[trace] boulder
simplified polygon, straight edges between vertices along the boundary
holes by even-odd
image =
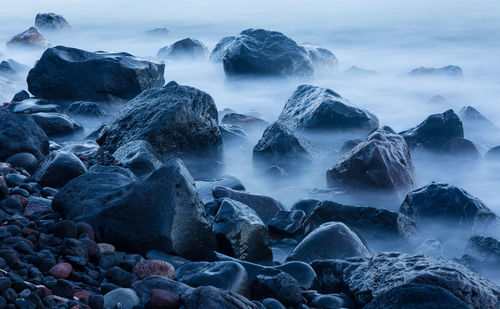
[[[463,125],[459,117],[451,109],[441,114],[435,114],[431,115],[425,120],[417,126],[415,127],[399,133],[401,135],[405,138],[409,148],[412,150],[417,148],[429,151],[436,152],[440,150],[447,141],[454,137],[464,137]]]
[[[309,76],[313,74],[313,66],[309,54],[305,48],[299,45],[290,38],[279,32],[260,29],[248,29],[241,32],[230,44],[226,43],[222,45],[227,48],[224,54],[223,61],[223,65],[226,75],[231,76],[251,75],[268,76]]]
[[[266,128],[269,124],[265,121],[257,117],[249,115],[231,112],[225,114],[221,120],[221,124],[238,126],[247,131],[249,131]]]
[[[123,145],[134,140],[144,140],[150,143],[153,149],[162,161],[164,157],[197,155],[198,161],[202,157],[212,157],[220,155],[222,148],[222,138],[217,124],[218,120],[217,110],[211,95],[192,87],[179,85],[172,81],[162,88],[155,88],[144,92],[128,103],[121,110],[107,125],[102,131],[97,141],[104,150],[114,151]]]
[[[461,159],[478,160],[482,157],[473,142],[465,138],[461,137],[453,137],[446,142],[440,149],[439,154],[450,157],[456,159]]]
[[[280,270],[269,268],[265,268],[257,275],[252,287],[252,294],[253,298],[260,300],[268,298],[274,298],[283,304],[290,306],[296,306],[301,304],[302,300],[301,290],[296,280],[288,274]]]
[[[38,183],[42,186],[57,188],[63,187],[67,183],[73,179],[83,174],[87,173],[87,169],[80,159],[73,154],[65,151],[58,151],[50,154],[40,165],[34,177]]]
[[[214,219],[213,230],[219,244],[219,252],[232,256],[244,261],[259,262],[272,260],[272,256],[268,232],[266,226],[259,217],[255,211],[246,205],[240,202],[226,198],[217,201],[220,203]]]
[[[274,165],[287,167],[291,167],[307,163],[312,160],[313,146],[305,140],[296,136],[294,132],[285,125],[279,122],[275,122],[266,128],[261,138],[255,146],[253,150],[253,162],[258,165],[268,167]]]
[[[340,222],[329,222],[321,225],[313,231],[301,241],[288,257],[286,261],[301,261],[309,263],[315,260],[328,259],[339,259],[351,257],[366,257],[370,255],[369,250],[356,234],[344,224]]]
[[[272,218],[268,224],[268,226],[270,233],[284,237],[290,237],[299,236],[309,232],[310,226],[310,220],[304,211],[300,210],[294,210],[290,211],[280,211]]]
[[[39,160],[49,153],[49,142],[47,136],[43,131],[29,115],[21,115],[9,113],[0,113],[0,161],[3,161],[12,155],[23,152],[31,153]]]
[[[168,46],[162,48],[157,52],[157,57],[161,59],[190,59],[205,58],[208,54],[208,50],[203,43],[195,39],[189,38],[185,38],[174,43]]]
[[[10,156],[6,159],[5,158],[5,162],[11,164],[12,167],[19,167],[25,169],[29,173],[31,174],[35,172],[38,166],[39,162],[38,160],[33,154],[25,152],[21,152]]]
[[[403,196],[410,190],[414,188],[416,181],[415,171],[407,145],[404,139],[399,135],[387,133],[382,131],[377,131],[367,137],[366,141],[359,144],[340,158],[338,162],[326,172],[328,186],[335,187],[340,187],[355,191],[368,190],[389,192],[399,197]]]
[[[320,130],[337,131],[348,130],[361,131],[367,133],[372,131],[378,128],[379,124],[378,118],[370,112],[364,109],[354,106],[348,101],[335,92],[329,89],[308,85],[301,85],[295,91],[286,103],[278,119],[294,129],[309,130]]]
[[[380,253],[373,257],[359,258],[354,258],[343,260],[326,260],[313,262],[312,266],[317,273],[321,291],[335,293],[340,290],[354,297],[357,307],[363,307],[375,298],[395,288],[408,284],[425,284],[440,287],[450,292],[467,305],[476,308],[497,308],[499,304],[500,289],[496,285],[474,273],[462,265],[448,260],[435,258],[423,255],[415,255],[387,252],[389,253]]]
[[[67,28],[71,28],[71,26],[62,15],[60,15],[52,13],[38,13],[36,16],[35,21],[35,25],[38,29],[55,30],[63,29]]]
[[[500,241],[492,237],[479,235],[472,235],[467,242],[465,249],[464,254],[472,258],[479,268],[483,268],[488,271],[491,267],[496,268],[500,265]]]
[[[137,58],[127,53],[90,52],[68,47],[58,46],[46,50],[36,64],[30,71],[27,78],[28,88],[31,93],[39,98],[59,100],[79,100],[98,101],[129,100],[145,90],[154,87],[161,87],[164,83],[164,64],[159,64]]]
[[[220,186],[229,188],[235,190],[239,191],[243,191],[246,189],[243,185],[236,177],[228,175],[223,176],[213,180],[204,180],[196,181],[196,186],[198,193],[204,204],[205,204],[213,199],[212,190],[216,187]]]
[[[226,309],[257,309],[258,307],[253,303],[244,297],[240,295],[210,286],[202,286],[189,290],[182,294],[183,308],[188,309],[209,309],[213,308]]]
[[[158,28],[149,29],[145,31],[145,34],[152,36],[163,36],[167,35],[170,31],[167,28],[163,27],[156,27]]]
[[[465,126],[469,126],[472,129],[496,129],[496,126],[488,119],[478,111],[478,110],[471,106],[465,106],[460,109],[459,114],[461,120]]]
[[[325,48],[315,46],[307,45],[302,45],[307,50],[315,71],[320,70],[331,70],[336,68],[338,63],[337,59],[333,53],[329,50]]]
[[[95,118],[106,116],[108,114],[102,108],[99,104],[93,102],[77,101],[78,102],[74,102],[69,106],[68,111],[71,114],[79,116]]]
[[[169,263],[165,261],[159,260],[143,260],[136,264],[132,269],[132,273],[136,275],[139,280],[141,280],[153,275],[165,277],[171,279],[175,279],[176,273],[174,266]]]
[[[162,164],[157,158],[151,145],[147,141],[141,140],[133,140],[124,144],[113,153],[113,157],[124,167],[130,169],[135,175],[139,177],[143,175],[151,172],[159,168]]]
[[[235,125],[223,124],[219,125],[219,127],[221,133],[224,144],[227,144],[240,145],[248,142],[247,136],[248,136],[246,132],[240,127]]]
[[[232,44],[235,40],[235,36],[228,36],[223,38],[216,44],[216,45],[212,51],[210,57],[210,61],[213,62],[222,62],[225,55],[227,51]]]
[[[419,67],[412,70],[408,74],[413,77],[446,77],[463,78],[463,73],[462,69],[458,66],[454,65],[450,65],[439,68],[423,67]]]
[[[83,131],[83,126],[78,122],[63,114],[59,113],[48,113],[43,112],[39,113],[32,114],[33,119],[44,132],[47,136],[52,137],[57,137],[69,135],[73,135],[79,133]]]
[[[45,40],[44,36],[34,27],[30,27],[29,29],[21,33],[16,35],[12,38],[6,43],[7,47],[16,48],[30,48],[43,49],[48,47],[52,44]]]
[[[212,193],[215,199],[224,198],[228,198],[242,203],[248,206],[255,211],[262,221],[266,224],[271,220],[278,211],[285,209],[283,205],[278,201],[272,198],[267,196],[240,191],[225,187],[219,186],[214,187]]]
[[[0,75],[5,77],[8,78],[14,78],[21,73],[25,72],[30,68],[12,59],[8,59],[0,62]],[[29,98],[29,94],[28,94],[24,91],[24,92]]]
[[[140,300],[135,291],[129,288],[118,288],[109,292],[104,295],[104,309],[113,309],[117,307],[124,309],[132,309],[136,306],[140,304]]]
[[[215,237],[207,221],[202,203],[196,191],[194,181],[180,159],[174,159],[169,161],[162,167],[142,178],[137,180],[115,172],[107,172],[87,173],[71,181],[62,188],[53,200],[53,208],[65,218],[77,221],[82,221],[91,224],[96,233],[96,237],[102,241],[115,245],[118,249],[130,252],[145,252],[151,249],[155,249],[173,253],[187,258],[196,259],[204,258],[208,253],[216,247]]]
[[[62,110],[60,106],[56,104],[47,104],[47,102],[42,100],[29,98],[22,101],[14,102],[9,105],[9,109],[12,113],[23,114],[46,113],[60,113]]]
[[[484,154],[485,159],[490,160],[499,160],[500,158],[500,146],[496,146],[491,148]]]
[[[29,99],[30,97],[29,93],[24,90],[22,90],[14,95],[11,101],[12,102],[21,102],[21,101]]]

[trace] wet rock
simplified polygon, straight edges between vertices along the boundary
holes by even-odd
[[[14,95],[13,99],[10,101],[15,102],[20,102],[24,100],[26,100],[30,98],[29,93],[24,90],[22,90]]]
[[[30,27],[29,29],[21,33],[16,35],[12,38],[6,43],[7,47],[20,48],[24,47],[25,48],[30,48],[43,49],[49,47],[51,45],[35,27]]]
[[[136,306],[140,304],[140,300],[134,290],[127,288],[118,288],[104,295],[104,309],[114,309],[118,304],[122,305],[118,308],[127,309],[132,309]]]
[[[234,190],[226,187],[217,186],[213,188],[213,195],[215,199],[222,198],[228,198],[242,203],[248,206],[255,211],[262,221],[266,224],[271,220],[278,211],[284,210],[284,206],[278,201],[270,197],[262,195],[248,193],[246,192]]]
[[[235,176],[226,175],[216,179],[212,181],[196,181],[196,185],[198,193],[203,202],[206,203],[213,200],[212,191],[214,187],[220,186],[229,188],[235,190],[244,192],[245,188],[241,182]]]
[[[161,59],[191,59],[204,58],[208,55],[208,51],[204,44],[196,39],[190,38],[186,38],[176,42],[171,45],[162,48],[157,52],[157,57]]]
[[[269,237],[266,227],[255,211],[246,205],[240,202],[226,198],[223,198],[220,202],[217,213],[214,218],[213,229],[219,245],[220,252],[233,256],[241,260],[255,262],[260,262],[270,260],[272,256],[270,248]]]
[[[460,109],[459,114],[460,118],[464,124],[464,125],[469,126],[476,129],[476,128],[481,127],[484,129],[489,129],[496,128],[496,126],[476,109],[471,106],[465,106]]]
[[[416,68],[408,73],[410,76],[417,77],[448,77],[463,78],[463,73],[462,69],[458,66],[454,65],[450,65],[439,68],[423,67]]]
[[[444,144],[439,152],[439,154],[447,156],[451,158],[463,158],[473,160],[480,160],[481,156],[474,143],[469,140],[465,138],[459,137],[453,137]]]
[[[338,222],[329,222],[321,225],[304,238],[286,260],[291,261],[301,261],[310,263],[315,260],[326,259],[336,259],[352,257],[366,257],[370,255],[369,250],[356,234],[351,231],[345,224]]]
[[[151,292],[151,309],[175,309],[180,308],[181,304],[181,300],[179,296],[167,290],[159,289],[153,289]]]
[[[176,269],[186,263],[192,262],[190,260],[174,255],[168,254],[164,252],[157,250],[149,250],[146,254],[146,259],[151,260],[157,260],[164,261],[170,264]]]
[[[500,264],[500,241],[492,237],[485,236],[479,235],[472,235],[467,242],[465,249],[464,254],[472,258],[478,267],[478,268],[482,268],[487,269],[491,267],[498,267]]]
[[[235,125],[223,124],[218,126],[222,136],[222,138],[225,144],[229,143],[230,144],[240,144],[248,142],[247,135],[247,133],[240,127]]]
[[[364,109],[354,106],[348,101],[335,92],[329,89],[308,85],[301,85],[295,91],[286,103],[278,119],[285,123],[291,128],[305,130],[327,130],[331,131],[352,130],[362,131],[368,133],[378,128],[379,124],[378,118],[370,112]]]
[[[151,300],[151,294],[152,290],[157,289],[167,290],[177,295],[181,295],[185,292],[192,289],[192,288],[180,282],[169,279],[165,277],[155,276],[153,275],[141,280],[134,282],[133,288],[144,304]]]
[[[34,68],[30,70],[27,79],[29,91],[37,97],[48,99],[72,100],[107,101],[118,99],[128,100],[133,98],[144,90],[154,87],[158,87],[164,85],[164,65],[138,59],[127,53],[88,52],[83,50],[61,46],[57,46],[46,50]]]
[[[48,154],[49,143],[46,135],[29,115],[20,115],[8,113],[0,114],[0,161],[3,161],[12,155],[23,152],[31,153],[39,160]]]
[[[163,166],[147,176],[135,181],[130,178],[117,173],[88,173],[71,181],[54,197],[53,206],[64,218],[86,222],[92,225],[99,239],[111,243],[122,250],[130,252],[145,252],[151,249],[173,252],[183,257],[199,259],[215,248],[216,244],[214,235],[206,219],[202,203],[196,191],[192,177],[178,158],[169,161]]]
[[[262,300],[262,304],[263,308],[261,309],[286,309],[286,307],[277,300],[273,298],[267,298]]]
[[[274,298],[286,305],[294,306],[295,305],[299,305],[302,301],[301,291],[296,280],[288,274],[279,270],[269,268],[265,268],[257,275],[252,288],[252,294],[253,298],[261,300],[267,298]]]
[[[443,249],[443,245],[441,241],[436,239],[428,239],[423,242],[415,249],[415,253],[425,254],[426,255],[438,258],[442,258],[444,255]]]
[[[57,279],[64,279],[68,278],[72,271],[72,265],[68,263],[63,262],[58,264],[57,264],[50,269],[48,273],[52,276]]]
[[[29,98],[19,102],[14,102],[9,105],[9,111],[18,114],[24,114],[45,113],[60,113],[62,110],[60,106],[56,104],[48,104],[46,101],[42,100]]]
[[[170,279],[174,279],[176,275],[175,267],[169,263],[165,261],[159,260],[143,260],[135,265],[132,271],[132,273],[136,275],[140,281],[141,280],[153,275],[165,277]]]
[[[113,157],[121,163],[123,167],[130,169],[135,175],[139,177],[143,175],[151,172],[159,168],[162,164],[157,158],[151,145],[147,141],[141,140],[133,140],[119,147],[113,154]]]
[[[500,159],[500,146],[496,146],[491,148],[484,154],[485,159],[490,160],[496,160]]]
[[[226,113],[221,120],[221,124],[232,125],[239,126],[245,130],[249,131],[266,128],[269,124],[265,121],[259,118],[250,115],[242,114],[232,112],[230,113]]]
[[[67,22],[65,18],[61,15],[56,14],[52,13],[38,13],[36,16],[35,21],[35,25],[38,29],[55,30],[63,29],[67,28],[71,28],[70,24]]]
[[[71,180],[83,174],[87,173],[87,169],[80,159],[71,153],[63,151],[52,152],[41,164],[34,177],[41,186],[50,186],[59,188],[62,187]]]
[[[256,305],[244,297],[237,294],[209,286],[203,286],[185,292],[182,296],[183,305],[185,309],[207,309],[211,308],[230,309],[257,309]]]
[[[302,45],[307,50],[315,71],[320,70],[331,70],[337,67],[338,61],[334,54],[329,50],[325,48],[315,46],[307,45]]]
[[[48,113],[42,112],[38,113],[32,114],[33,119],[44,132],[50,137],[56,137],[68,135],[73,135],[84,130],[81,124],[67,116],[63,114],[57,113]]]
[[[222,62],[225,55],[227,51],[232,44],[234,42],[235,38],[234,36],[229,36],[222,38],[216,45],[212,51],[210,57],[210,61],[213,62]]]
[[[363,140],[358,138],[352,138],[354,139],[350,139],[344,142],[341,148],[339,153],[342,155],[350,151],[354,148],[359,144],[363,142]]]
[[[343,156],[339,160],[334,166],[327,171],[327,181],[330,187],[338,186],[356,191],[361,190],[367,190],[386,191],[399,197],[414,188],[416,181],[415,172],[408,148],[405,140],[398,135],[378,131],[368,136],[365,142],[359,144],[354,148]]]
[[[248,29],[241,32],[239,36],[235,37],[233,42],[227,45],[223,44],[227,47],[223,60],[224,70],[227,76],[248,75],[273,76],[309,76],[313,74],[313,66],[309,55],[306,49],[298,45],[290,38],[279,32],[260,29]]]
[[[82,101],[76,101],[78,102],[74,102],[69,106],[68,111],[71,114],[79,116],[95,118],[106,116],[107,114],[98,103]]]
[[[453,110],[449,110],[441,114],[434,114],[430,116],[416,127],[409,129],[400,133],[405,139],[411,151],[412,150],[417,148],[425,150],[436,152],[440,150],[447,141],[454,137],[464,137],[463,126],[459,117],[455,114]]]
[[[128,272],[117,266],[114,266],[109,269],[105,272],[105,276],[109,281],[110,282],[125,288],[130,288],[135,281],[136,281],[137,277],[136,275]]]
[[[10,156],[5,160],[5,162],[11,164],[11,166],[15,167],[19,167],[24,169],[30,173],[34,173],[38,166],[39,161],[37,159],[33,154],[25,152],[20,152],[22,153],[17,153]]]
[[[280,211],[268,222],[268,227],[271,233],[287,237],[300,235],[304,234],[308,232],[310,227],[310,222],[309,218],[304,211],[300,210],[295,210],[291,211]]]

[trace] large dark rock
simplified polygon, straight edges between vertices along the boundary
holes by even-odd
[[[169,291],[177,295],[180,295],[192,289],[192,288],[180,282],[169,279],[168,278],[155,275],[153,275],[144,279],[135,282],[132,287],[137,294],[140,298],[142,303],[145,304],[151,300],[151,294],[154,289],[160,289]]]
[[[106,116],[107,114],[98,103],[82,101],[76,101],[78,102],[74,102],[69,106],[68,111],[71,114],[79,116],[96,118]]]
[[[255,146],[253,150],[253,161],[258,165],[270,166],[275,165],[287,167],[296,166],[306,163],[312,160],[313,146],[305,140],[296,136],[294,132],[285,125],[279,122],[275,122],[266,128],[261,138]]]
[[[478,110],[471,106],[465,106],[460,109],[459,114],[460,118],[464,124],[470,126],[471,128],[478,129],[482,126],[482,129],[492,129],[496,127],[492,122],[479,112]]]
[[[290,127],[295,129],[310,130],[357,130],[365,132],[370,132],[378,128],[379,124],[378,118],[370,112],[364,109],[354,106],[335,92],[329,89],[308,85],[301,85],[295,91],[286,103],[278,119],[285,123]]]
[[[35,172],[38,166],[39,162],[37,158],[32,154],[31,153],[21,152],[23,153],[18,153],[8,157],[5,161],[5,162],[11,164],[13,168],[14,167],[18,167],[23,168],[31,174]]]
[[[448,260],[435,258],[423,255],[412,255],[400,253],[381,253],[373,257],[348,259],[344,260],[334,260],[314,261],[312,265],[318,276],[319,288],[325,292],[334,293],[341,291],[353,296],[357,306],[362,307],[380,295],[384,294],[393,289],[408,284],[426,284],[440,287],[450,292],[466,304],[474,308],[498,308],[499,304],[500,289],[496,285],[474,273],[462,265]]]
[[[243,191],[246,189],[243,185],[236,177],[228,175],[223,176],[213,180],[196,181],[196,185],[198,193],[203,202],[206,203],[213,200],[212,189],[218,186],[226,187],[235,190],[239,191]]]
[[[103,149],[113,151],[132,140],[144,140],[150,143],[154,151],[159,155],[161,160],[166,157],[194,155],[206,157],[219,156],[222,149],[222,138],[218,126],[218,116],[215,104],[210,95],[193,87],[179,85],[174,82],[170,82],[165,87],[151,89],[142,93],[123,107],[119,114],[114,117],[103,130],[97,141]]]
[[[4,161],[8,157],[17,153],[26,152],[33,154],[39,160],[49,153],[49,142],[47,136],[29,115],[20,115],[9,113],[0,113],[0,161]]]
[[[275,298],[283,304],[290,306],[294,306],[299,305],[302,301],[301,291],[297,281],[290,275],[280,270],[269,268],[265,268],[257,275],[252,287],[252,294],[253,298],[260,300],[268,298]]]
[[[124,167],[129,169],[138,177],[151,172],[159,168],[162,164],[157,158],[151,145],[147,142],[143,140],[133,140],[119,147],[113,154],[113,157]]]
[[[48,99],[72,100],[107,101],[118,99],[130,100],[143,91],[153,87],[161,87],[164,83],[164,64],[159,64],[139,59],[127,53],[120,53],[90,52],[78,49],[61,46],[57,46],[46,50],[34,67],[29,73],[27,78],[28,88],[31,93],[38,97]]]
[[[50,154],[41,164],[34,176],[38,183],[42,186],[57,188],[62,187],[71,180],[87,172],[87,169],[80,159],[73,154],[65,151],[58,151]]]
[[[318,226],[324,223],[333,221],[342,222],[369,242],[372,241],[390,241],[392,246],[394,240],[399,240],[403,241],[408,240],[417,234],[419,229],[417,224],[411,219],[400,213],[381,208],[352,206],[345,205],[330,201],[323,201],[318,203],[311,215],[311,220],[314,225]]]
[[[400,212],[413,219],[420,224],[438,223],[442,224],[470,228],[473,223],[476,216],[481,213],[491,213],[489,209],[482,201],[460,188],[448,184],[431,182],[432,183],[408,193],[400,208]]]
[[[253,303],[244,297],[235,293],[226,291],[210,286],[202,286],[195,289],[192,289],[187,291],[181,295],[183,303],[183,308],[188,309],[210,309],[214,308],[223,309],[257,309],[258,307]]]
[[[309,54],[305,48],[300,46],[290,38],[279,32],[260,29],[248,29],[241,32],[239,36],[235,37],[232,43],[228,44],[226,39],[226,43],[221,45],[226,48],[223,59],[223,64],[225,73],[230,76],[247,75],[275,76],[309,76],[313,74],[313,66]]]
[[[289,261],[301,261],[309,263],[315,260],[328,259],[336,259],[352,257],[368,257],[370,253],[368,249],[355,233],[344,224],[340,222],[329,222],[323,224],[314,230],[300,242],[287,259]]]
[[[440,309],[445,308],[470,309],[470,306],[467,305],[449,291],[437,286],[425,284],[414,284],[412,283],[399,286],[375,297],[364,309],[398,309],[402,308],[409,309]]]
[[[331,168],[327,172],[327,181],[330,186],[335,187],[339,186],[345,188],[356,191],[367,190],[387,191],[399,197],[415,187],[416,180],[415,173],[409,150],[405,141],[401,136],[380,131],[378,131],[367,137],[366,141],[359,144],[346,154]]]
[[[163,59],[190,59],[203,58],[208,55],[208,51],[203,43],[195,39],[189,38],[185,38],[170,45],[162,48],[157,52],[157,57]]]
[[[284,210],[284,206],[278,201],[270,197],[231,189],[226,187],[217,186],[213,188],[213,195],[215,199],[222,198],[228,198],[233,200],[238,201],[248,206],[255,211],[262,221],[266,224],[281,210]]]
[[[453,110],[449,110],[441,114],[435,114],[431,115],[419,125],[413,128],[407,130],[400,133],[405,139],[411,151],[416,148],[436,152],[440,150],[447,141],[454,137],[464,137],[463,125],[459,117],[455,114]]]
[[[408,73],[410,76],[419,77],[428,77],[432,76],[439,77],[450,77],[463,78],[463,73],[462,69],[458,66],[454,65],[449,65],[440,68],[422,67],[416,68]]]
[[[59,113],[47,113],[44,112],[32,114],[33,119],[44,132],[50,137],[58,137],[68,135],[73,135],[83,131],[83,126],[78,122],[63,114]]]
[[[29,29],[21,33],[16,35],[12,38],[6,43],[7,47],[22,48],[32,48],[41,49],[49,47],[51,45],[35,27],[30,27]]]
[[[77,221],[83,221],[92,225],[96,233],[97,238],[105,242],[111,243],[121,250],[132,252],[145,252],[151,249],[155,249],[173,253],[187,258],[198,259],[205,257],[208,253],[216,247],[215,237],[206,219],[202,203],[197,193],[192,177],[178,158],[169,161],[163,166],[147,176],[136,181],[122,174],[109,172],[88,173],[73,180],[63,187],[55,197],[53,201],[53,208],[65,218]]]
[[[449,158],[459,159],[478,160],[482,157],[473,142],[465,138],[461,137],[453,137],[446,142],[442,147],[439,152],[439,154],[451,157]]]
[[[36,15],[35,22],[35,26],[40,29],[53,30],[63,29],[67,28],[71,28],[70,24],[67,22],[65,18],[61,15],[56,14],[52,13],[39,13]]]
[[[310,222],[309,218],[304,211],[300,210],[293,210],[291,211],[279,211],[271,220],[268,224],[268,228],[272,234],[288,237],[299,236],[303,234],[308,232],[310,227]]]

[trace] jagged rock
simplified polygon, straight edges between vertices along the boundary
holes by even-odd
[[[99,104],[93,102],[77,101],[78,102],[74,102],[69,106],[68,111],[70,114],[87,117],[97,118],[102,117],[107,115],[107,114],[102,108]]]
[[[195,289],[189,290],[182,294],[183,306],[186,309],[208,309],[212,308],[229,309],[257,309],[257,306],[247,299],[240,295],[209,286],[202,286]]]
[[[446,142],[442,147],[439,152],[440,155],[444,155],[454,159],[463,158],[471,160],[480,160],[481,156],[474,143],[467,139],[462,137],[453,137]]]
[[[71,26],[62,15],[60,15],[52,13],[39,13],[36,15],[35,22],[35,26],[40,29],[53,30],[63,29],[67,28],[71,28]]]
[[[229,36],[222,38],[216,45],[211,53],[210,57],[210,61],[215,62],[222,62],[225,55],[227,51],[232,44],[234,42],[235,38],[234,36]]]
[[[21,33],[16,35],[12,38],[6,43],[7,47],[13,47],[17,48],[21,47],[30,48],[36,48],[41,49],[49,47],[51,45],[35,27],[30,27],[29,29]]]
[[[325,48],[315,46],[307,45],[302,45],[307,50],[315,71],[320,70],[331,70],[336,68],[338,63],[337,59],[333,53],[329,50]]]
[[[231,112],[225,114],[221,120],[221,124],[231,125],[235,125],[240,127],[247,131],[251,131],[257,129],[261,129],[267,127],[269,124],[265,121],[261,119],[254,116],[248,115]]]

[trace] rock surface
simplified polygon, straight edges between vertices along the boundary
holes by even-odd
[[[7,47],[22,48],[30,48],[43,49],[48,47],[52,44],[45,40],[44,36],[34,27],[30,27],[29,29],[21,33],[16,35],[12,38],[6,43]]]
[[[34,176],[37,181],[40,185],[58,188],[62,187],[71,180],[87,172],[87,169],[80,159],[73,154],[65,151],[52,152],[43,162],[41,162],[36,174]]]
[[[62,15],[60,15],[52,13],[39,13],[36,15],[35,22],[35,26],[40,29],[53,30],[57,30],[62,29],[71,28],[71,26]]]
[[[48,113],[42,112],[32,114],[33,119],[44,132],[47,136],[52,137],[59,137],[67,135],[72,135],[83,132],[83,126],[78,122],[63,114],[59,113]]]
[[[171,45],[162,48],[157,52],[157,57],[161,59],[194,59],[207,57],[208,53],[207,49],[203,43],[195,39],[190,38],[186,38],[176,42]]]
[[[416,68],[409,72],[409,76],[420,77],[428,77],[432,76],[437,77],[448,77],[463,78],[463,73],[462,69],[458,66],[454,65],[449,65],[440,68],[422,67]]]

